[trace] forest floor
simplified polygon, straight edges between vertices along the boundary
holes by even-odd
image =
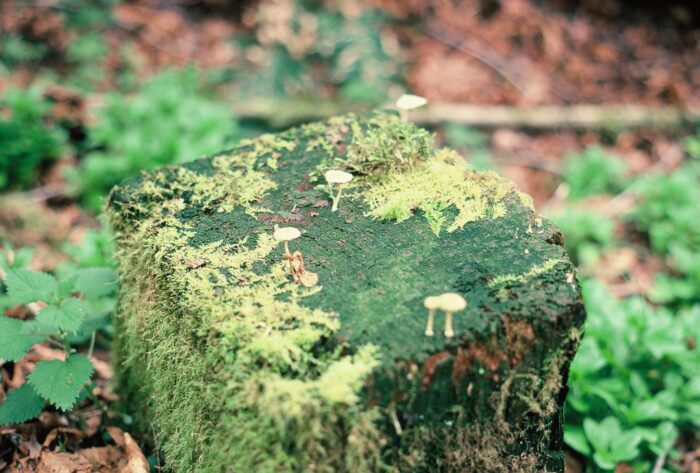
[[[152,0],[85,2],[78,0],[31,5],[19,0],[0,2],[0,97],[12,89],[39,85],[47,108],[42,120],[66,132],[65,144],[58,159],[42,161],[24,186],[5,185],[0,201],[0,237],[8,244],[33,247],[32,269],[52,271],[62,263],[88,260],[108,264],[110,249],[90,192],[102,197],[109,183],[75,184],[70,173],[82,175],[97,154],[109,153],[124,132],[119,120],[133,120],[125,126],[137,126],[141,117],[125,105],[144,80],[172,67],[195,66],[209,90],[185,90],[202,97],[195,107],[215,97],[263,96],[274,99],[336,100],[362,110],[383,104],[404,90],[426,96],[430,102],[512,106],[638,104],[689,109],[700,107],[700,10],[675,1],[661,7],[652,2],[549,0],[492,0],[447,2],[414,0],[326,1],[323,9],[290,0],[236,2],[235,8],[219,0],[167,2]],[[458,149],[477,167],[496,169],[534,197],[537,209],[572,233],[570,248],[583,276],[601,281],[615,298],[641,297],[655,308],[679,309],[697,303],[700,288],[692,288],[690,297],[661,301],[653,295],[659,273],[691,279],[698,269],[680,269],[669,248],[656,249],[648,227],[631,217],[650,194],[636,191],[647,175],[675,176],[700,155],[700,138],[692,122],[667,131],[653,127],[626,129],[471,127],[448,124],[433,127],[440,142]],[[107,329],[99,336],[93,362],[97,368],[90,394],[70,413],[48,408],[34,421],[0,428],[0,470],[14,472],[136,471],[144,456],[127,434],[131,418],[115,406]],[[615,472],[624,473],[647,461],[659,473],[666,466],[679,471],[700,472],[700,439],[692,422],[678,420],[674,446],[658,451],[642,443],[637,458],[617,458]],[[10,389],[21,386],[38,361],[58,358],[63,353],[39,344],[22,361],[3,364],[0,403]],[[225,143],[272,129],[262,118],[238,122]],[[571,445],[569,471],[596,471],[591,454]],[[154,434],[138,440],[153,471],[159,471],[162,464]],[[148,162],[149,156],[132,165],[133,171],[175,161]],[[27,307],[10,307],[4,315],[29,318]],[[114,101],[126,111],[107,115],[99,111]],[[697,252],[696,230],[690,230],[689,252]],[[595,215],[591,220],[572,222],[572,215]],[[338,35],[330,34],[339,18],[345,25]],[[111,115],[112,129],[97,125]],[[147,136],[139,136],[136,145],[146,147]],[[679,188],[682,195],[695,195],[692,189]],[[661,182],[670,188],[682,184]]]

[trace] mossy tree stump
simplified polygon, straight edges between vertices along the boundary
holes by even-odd
[[[111,193],[109,213],[118,244],[122,290],[117,325],[118,380],[123,399],[145,429],[154,425],[168,470],[180,472],[366,472],[563,471],[562,414],[568,368],[580,335],[584,316],[574,270],[565,253],[558,229],[534,213],[526,197],[495,174],[474,172],[454,151],[432,149],[432,135],[383,112],[361,117],[349,115],[244,142],[234,150],[183,166],[164,168],[124,183]],[[466,309],[454,315],[454,337],[443,336],[443,314],[436,314],[435,336],[426,336],[425,296],[456,292],[469,301]],[[302,253],[306,269],[319,275],[319,284],[309,289],[293,281],[283,256],[283,245],[272,238],[274,226],[295,226],[303,234],[288,246]],[[330,210],[331,193],[322,176],[328,168],[349,171],[356,177],[344,188],[337,213]]]

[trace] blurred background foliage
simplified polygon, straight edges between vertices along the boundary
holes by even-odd
[[[0,228],[5,264],[66,274],[85,267],[112,267],[112,243],[98,218],[108,189],[122,179],[164,164],[185,162],[235,145],[239,141],[299,120],[299,116],[367,109],[385,105],[405,91],[419,93],[433,102],[526,106],[626,103],[696,107],[700,104],[700,33],[697,7],[682,3],[553,0],[359,1],[285,0],[253,1],[57,0],[42,3],[7,0],[0,3]],[[571,371],[565,438],[570,472],[700,471],[700,127],[687,122],[670,129],[644,128],[624,129],[612,123],[594,130],[491,127],[471,127],[449,122],[432,126],[439,142],[457,148],[475,169],[497,169],[534,196],[538,209],[562,228],[567,249],[578,265],[588,314],[586,333]],[[95,310],[89,329],[99,329],[98,346],[107,360],[113,295],[107,296]],[[97,405],[108,412],[109,399],[82,403],[69,422],[80,426],[85,413]]]

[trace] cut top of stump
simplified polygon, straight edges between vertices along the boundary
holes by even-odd
[[[447,348],[474,341],[484,341],[515,326],[532,338],[523,343],[533,345],[540,334],[560,333],[561,337],[583,320],[578,287],[558,229],[533,211],[530,199],[494,173],[474,171],[463,158],[450,150],[433,150],[432,135],[387,112],[377,112],[368,116],[348,115],[243,142],[235,149],[181,166],[162,168],[129,181],[114,190],[109,203],[113,225],[120,239],[148,238],[159,258],[169,269],[168,284],[184,295],[179,304],[198,308],[208,315],[196,331],[203,337],[224,336],[234,331],[248,342],[264,337],[284,337],[301,325],[309,330],[293,342],[306,350],[325,339],[347,344],[352,351],[371,344],[376,348],[380,362],[390,364],[399,359],[421,361]],[[454,292],[467,299],[468,307],[454,316],[454,338],[424,336],[427,311],[423,303],[426,296]],[[309,290],[295,284],[284,268],[281,245],[272,238],[275,225],[299,228],[301,237],[289,243],[292,251],[301,251],[305,268],[318,274],[318,286]],[[323,177],[330,168],[353,173],[338,212],[330,212],[330,191]],[[513,348],[503,345],[503,354],[511,353]],[[438,313],[435,324],[444,323]],[[192,266],[192,260],[206,263]]]

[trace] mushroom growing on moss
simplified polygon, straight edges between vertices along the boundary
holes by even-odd
[[[437,296],[429,296],[424,299],[424,307],[429,310],[425,333],[426,336],[433,336],[434,334],[433,328],[435,312],[439,308],[440,304],[440,298]]]
[[[285,261],[289,261],[289,266],[290,272],[295,282],[299,283],[307,287],[312,287],[318,283],[318,274],[305,270],[302,253],[298,250],[293,253],[290,252],[288,242],[300,237],[301,233],[297,228],[291,227],[279,227],[275,225],[273,236],[275,240],[284,242],[285,250],[283,257]]]
[[[427,100],[423,97],[417,95],[409,94],[403,94],[396,102],[396,106],[399,110],[400,115],[403,120],[408,120],[410,111],[421,107],[427,105]]]
[[[440,308],[445,311],[446,315],[444,333],[446,337],[450,338],[454,336],[453,325],[452,323],[453,319],[453,313],[460,311],[466,308],[467,304],[466,300],[460,295],[456,293],[445,293],[439,296],[439,300]]]
[[[343,185],[348,183],[353,180],[353,175],[347,172],[339,170],[330,170],[325,173],[325,178],[331,188],[331,196],[333,201],[332,210],[333,212],[337,211],[338,203],[342,193]],[[338,184],[338,193],[334,196],[332,192],[332,188],[333,184]]]
[[[273,236],[274,239],[278,241],[284,242],[285,251],[284,256],[285,260],[291,258],[291,254],[289,250],[289,241],[293,240],[301,236],[301,231],[294,227],[279,227],[275,225]]]

